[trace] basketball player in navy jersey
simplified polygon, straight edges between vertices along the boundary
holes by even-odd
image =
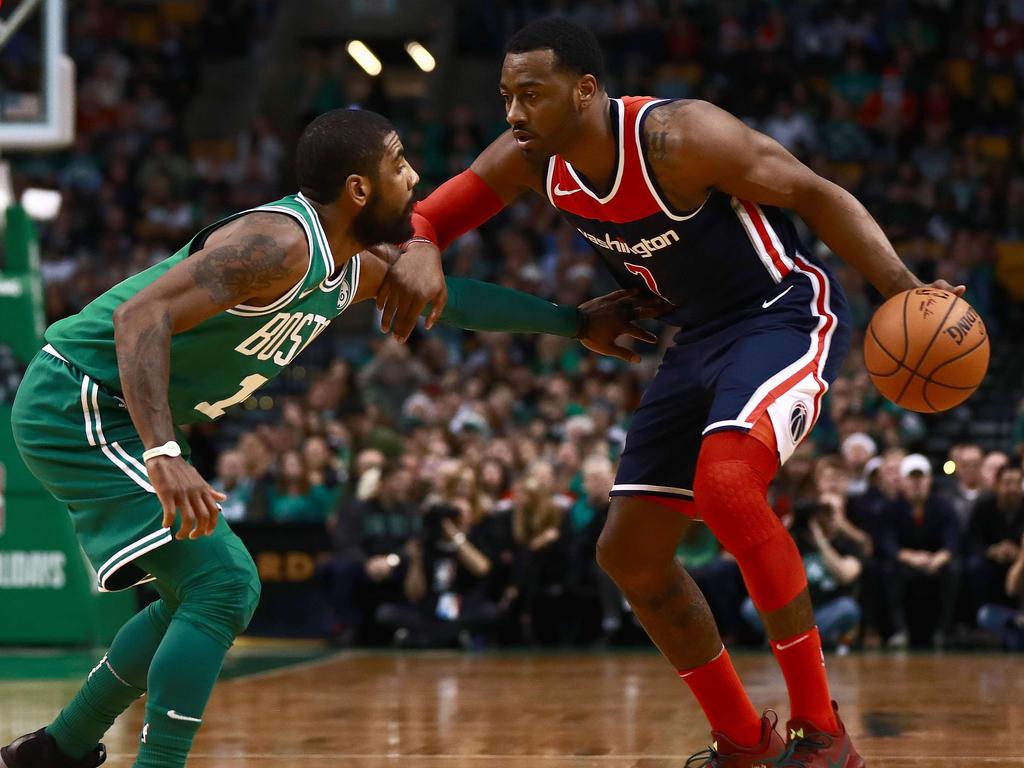
[[[438,251],[528,191],[544,195],[591,244],[622,287],[644,287],[673,305],[661,319],[681,328],[633,418],[613,489],[611,511],[599,543],[598,560],[620,587],[648,634],[695,694],[710,722],[715,744],[686,765],[859,768],[863,765],[832,702],[802,563],[795,544],[765,499],[770,480],[816,422],[828,384],[837,376],[852,336],[846,302],[838,283],[804,249],[784,209],[793,210],[839,257],[852,264],[886,297],[922,284],[902,263],[876,222],[851,194],[813,173],[775,142],[708,102],[608,96],[602,86],[602,55],[590,31],[562,18],[533,22],[510,39],[499,83],[511,129],[489,146],[464,173],[448,181],[418,205],[414,219],[417,233],[394,269],[420,273],[420,297],[384,289],[377,303],[400,339],[408,335],[424,300],[443,305]],[[769,714],[758,715],[739,681],[704,598],[674,557],[678,541],[693,520],[703,520],[738,563],[751,596],[761,614],[789,692],[791,715],[784,741]],[[964,292],[939,280],[936,287]]]

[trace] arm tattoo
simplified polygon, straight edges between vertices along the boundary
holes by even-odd
[[[213,300],[219,304],[231,301],[237,303],[258,294],[289,274],[285,264],[287,252],[274,238],[263,234],[251,234],[241,237],[239,242],[230,243],[217,247],[203,258],[190,265],[190,272],[195,282],[205,288]]]
[[[665,160],[667,156],[667,140],[668,132],[663,130],[650,133],[648,140],[648,151],[651,159],[658,160]]]

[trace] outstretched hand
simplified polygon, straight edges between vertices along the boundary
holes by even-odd
[[[600,354],[619,358],[627,362],[636,363],[640,361],[640,355],[628,347],[617,343],[617,339],[624,335],[646,343],[655,343],[658,337],[637,325],[635,321],[657,317],[671,310],[673,306],[660,297],[635,289],[623,289],[588,301],[578,307],[583,319],[579,340],[585,347]]]
[[[440,250],[435,244],[414,240],[390,265],[389,269],[377,293],[376,306],[382,312],[381,330],[386,333],[393,331],[398,340],[404,342],[415,328],[417,321],[427,304],[431,304],[431,311],[426,320],[426,327],[430,328],[439,318],[447,300],[447,289],[441,264]]]

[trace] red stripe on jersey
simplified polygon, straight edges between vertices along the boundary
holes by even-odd
[[[817,282],[817,297],[815,305],[819,316],[824,317],[825,321],[821,328],[814,332],[816,339],[816,351],[813,359],[771,390],[752,411],[745,421],[754,425],[771,404],[780,396],[793,387],[808,375],[812,375],[818,385],[819,390],[815,398],[811,424],[815,424],[819,415],[820,399],[828,388],[819,375],[826,342],[830,335],[836,322],[835,316],[827,308],[825,302],[825,292],[828,288],[827,281],[822,273],[806,262],[798,259],[797,263],[800,270],[810,275],[812,280]]]
[[[661,206],[651,192],[643,173],[642,160],[638,143],[637,122],[641,108],[647,103],[658,100],[651,97],[624,97],[611,100],[617,104],[612,116],[617,130],[616,163],[608,188],[599,191],[604,198],[585,186],[585,180],[560,155],[551,157],[546,181],[546,194],[555,208],[586,219],[616,223],[634,222],[662,212]]]
[[[752,222],[765,248],[782,277],[784,277],[791,271],[780,255],[767,231],[767,225],[760,213],[758,208],[751,202],[737,198],[746,211]]]

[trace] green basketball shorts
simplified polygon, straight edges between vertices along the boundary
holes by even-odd
[[[12,416],[12,428],[19,451],[28,468],[55,498],[67,505],[79,542],[96,571],[100,591],[119,591],[154,579],[133,563],[137,558],[171,542],[173,530],[162,526],[162,508],[141,458],[144,448],[123,400],[64,359],[48,344],[32,361],[16,394]],[[188,446],[181,435],[177,436],[187,460]]]

